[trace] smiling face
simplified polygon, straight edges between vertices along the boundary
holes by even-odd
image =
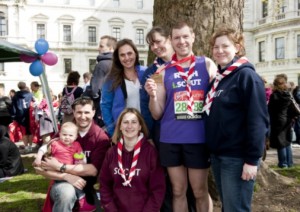
[[[59,134],[60,140],[62,143],[68,146],[72,144],[76,139],[78,134],[78,131],[75,125],[74,127],[70,126],[72,127],[62,127]]]
[[[83,105],[80,104],[76,105],[73,112],[75,120],[76,120],[76,124],[78,127],[80,131],[84,131],[88,130],[92,123],[95,112],[95,110],[93,110],[93,108],[91,104],[87,104]]]
[[[214,44],[212,54],[213,52],[213,57],[217,64],[221,66],[223,68],[232,61],[239,49],[239,45],[237,44],[235,45],[226,35],[222,35],[224,36],[217,37]]]
[[[183,58],[191,55],[192,53],[192,49],[195,38],[195,34],[191,32],[191,29],[187,26],[183,26],[182,28],[178,29],[173,29],[172,31],[171,42],[174,49],[176,53],[178,59],[182,59]]]
[[[126,70],[134,69],[136,60],[136,54],[132,47],[130,45],[126,44],[122,46],[121,46],[118,51],[118,54],[120,62],[124,68]]]
[[[137,117],[134,113],[127,112],[123,117],[120,124],[120,130],[125,139],[131,139],[137,137],[138,137],[139,133],[141,130],[141,126]]]
[[[156,32],[152,35],[152,40],[154,41],[150,43],[150,48],[153,53],[158,57],[163,59],[164,61],[168,61],[168,59],[172,53],[173,51],[170,40],[167,38],[161,35],[160,33]]]

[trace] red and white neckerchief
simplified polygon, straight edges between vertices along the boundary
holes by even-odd
[[[138,161],[142,140],[144,136],[141,132],[138,138],[138,141],[134,147],[134,153],[131,166],[129,173],[128,179],[126,179],[125,171],[123,167],[122,159],[123,141],[123,136],[120,140],[117,145],[118,157],[118,165],[120,170],[120,174],[124,181],[123,184],[123,186],[130,186],[131,188],[131,184],[130,183],[135,173],[136,167]]]
[[[212,87],[208,93],[206,98],[205,100],[205,104],[203,108],[202,112],[206,112],[208,116],[209,115],[212,103],[214,99],[216,90],[219,83],[222,79],[231,73],[237,68],[241,65],[249,61],[248,60],[246,57],[241,57],[234,63],[223,72],[222,74],[218,71],[214,82]]]
[[[192,116],[193,116],[194,99],[193,98],[191,86],[191,80],[194,74],[195,61],[195,57],[196,56],[192,55],[181,60],[182,61],[181,63],[185,62],[189,60],[190,60],[190,66],[188,72],[185,72],[184,70],[178,61],[176,54],[175,53],[172,57],[172,59],[171,64],[175,64],[176,69],[178,70],[179,74],[184,81],[186,82],[186,86],[187,96],[189,100],[188,103],[188,108],[187,113]]]

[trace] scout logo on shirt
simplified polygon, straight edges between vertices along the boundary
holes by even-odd
[[[203,107],[204,97],[204,91],[202,90],[192,90],[192,93],[194,101],[194,105],[193,112],[194,116],[191,116],[187,114],[188,102],[189,100],[186,91],[182,91],[176,92],[174,94],[174,105],[175,115],[176,119],[185,120],[197,119],[201,119],[202,117],[201,112]]]

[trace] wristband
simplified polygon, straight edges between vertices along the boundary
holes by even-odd
[[[66,164],[63,164],[60,169],[60,172],[63,173],[66,171]]]

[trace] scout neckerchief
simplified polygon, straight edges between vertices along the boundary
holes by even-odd
[[[141,132],[138,138],[138,141],[134,147],[134,153],[131,166],[129,173],[128,179],[126,179],[125,171],[123,167],[122,159],[123,141],[123,136],[120,140],[117,145],[118,155],[118,165],[120,170],[120,174],[124,181],[123,184],[123,186],[130,186],[131,188],[131,184],[130,183],[135,173],[136,167],[138,161],[141,145],[143,137],[145,136]]]
[[[203,108],[203,112],[206,112],[208,116],[209,115],[212,103],[214,99],[216,90],[219,83],[223,78],[230,74],[237,68],[248,61],[249,60],[245,57],[241,57],[234,63],[230,66],[221,74],[218,69],[217,74],[215,80],[212,87],[208,93],[206,98],[204,107]]]
[[[171,65],[172,64],[175,66],[181,77],[186,83],[186,89],[188,100],[188,108],[187,112],[190,116],[194,116],[193,115],[194,99],[193,98],[191,86],[191,78],[193,77],[194,73],[195,60],[195,56],[193,55],[187,57],[181,60],[182,61],[184,62],[190,60],[190,66],[188,72],[185,72],[184,70],[178,61],[176,54],[175,53],[172,57]]]

